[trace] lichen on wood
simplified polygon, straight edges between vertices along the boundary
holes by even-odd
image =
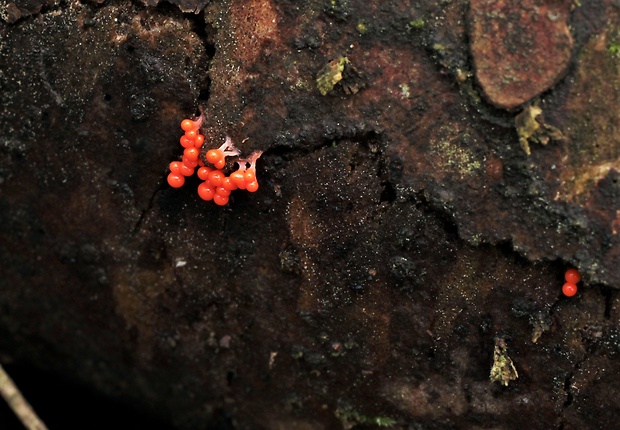
[[[496,338],[495,343],[493,357],[493,364],[490,373],[489,378],[491,382],[498,382],[504,386],[508,386],[510,382],[517,379],[519,375],[512,360],[508,354],[505,340],[501,338]]]

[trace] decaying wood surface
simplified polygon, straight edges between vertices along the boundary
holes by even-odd
[[[489,428],[614,428],[620,413],[619,398],[620,174],[620,11],[617,1],[509,0],[434,1],[286,0],[173,1],[167,2],[3,0],[0,5],[0,350],[4,355],[85,381],[102,392],[154,411],[181,429],[222,428],[321,429],[390,427],[408,429]],[[181,157],[179,122],[200,109],[205,113],[207,142],[216,148],[228,134],[243,152],[264,151],[258,163],[259,192],[235,194],[226,208],[199,199],[197,178],[174,190],[166,182],[168,163]],[[564,270],[576,266],[584,279],[576,297],[561,296]]]

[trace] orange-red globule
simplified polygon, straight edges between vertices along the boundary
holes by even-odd
[[[562,290],[562,292],[565,296],[570,297],[574,296],[577,293],[578,289],[577,285],[569,282],[567,282],[563,285]]]
[[[167,178],[167,180],[170,186],[174,188],[179,188],[184,185],[185,179],[181,174],[176,173],[170,173]]]
[[[580,274],[577,269],[571,268],[565,272],[565,278],[566,282],[574,284],[577,284],[580,280],[581,279]]]

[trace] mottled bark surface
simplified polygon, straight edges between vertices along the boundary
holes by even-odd
[[[0,2],[0,353],[81,380],[110,395],[152,411],[182,429],[322,429],[390,427],[408,429],[489,428],[614,428],[619,417],[620,230],[620,11],[617,1],[571,2],[546,0],[422,2],[341,0],[308,2],[256,0],[157,2]],[[167,164],[181,155],[179,122],[199,109],[204,108],[207,141],[218,147],[229,134],[245,155],[260,149],[258,193],[236,193],[224,209],[199,199],[194,178],[179,190],[166,184]],[[577,296],[569,299],[560,294],[565,268],[578,267],[584,280]]]

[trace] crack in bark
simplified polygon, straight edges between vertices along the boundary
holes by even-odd
[[[153,206],[155,197],[159,192],[163,190],[166,184],[166,173],[159,181],[157,185],[150,197],[146,209],[142,210],[140,215],[132,230],[131,236],[135,236],[138,233],[146,217],[151,210]]]
[[[205,49],[206,57],[210,60],[216,55],[216,47],[208,41],[209,34],[207,30],[207,23],[205,17],[205,12],[203,8],[198,14],[194,13],[183,13],[183,17],[190,22],[193,30],[197,37],[202,43]],[[147,216],[150,212],[153,206],[156,195],[166,187],[166,181],[167,171],[165,172],[155,188],[149,199],[146,209],[142,210],[140,215],[132,230],[132,235],[137,234]],[[210,94],[210,79],[207,79],[205,86],[200,86],[197,88],[198,92],[197,103],[198,106],[203,106],[207,104]],[[158,4],[157,6],[150,8],[164,15],[170,15],[169,11],[162,4]],[[209,68],[206,71],[208,74]]]

